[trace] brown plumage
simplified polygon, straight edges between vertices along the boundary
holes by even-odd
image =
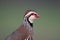
[[[24,16],[23,22],[21,26],[14,32],[10,35],[6,37],[6,39],[4,40],[33,40],[33,33],[34,35],[33,30],[33,20],[40,17],[39,16],[34,10],[27,10]]]

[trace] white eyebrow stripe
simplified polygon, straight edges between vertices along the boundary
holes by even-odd
[[[36,12],[32,11],[31,12],[27,12],[29,13],[25,15],[25,17],[28,16],[33,13],[36,14]]]

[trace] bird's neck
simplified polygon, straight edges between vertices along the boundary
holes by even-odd
[[[23,23],[26,24],[26,23],[30,25],[29,26],[33,27],[33,23],[29,21],[29,17],[31,16],[27,17],[24,17],[24,19]]]
[[[31,27],[33,27],[33,22],[29,20],[29,16],[27,19],[27,20]]]

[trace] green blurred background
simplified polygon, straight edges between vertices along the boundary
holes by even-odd
[[[0,0],[0,40],[4,40],[5,37],[10,34],[14,31],[21,25],[23,18],[23,16],[26,10],[33,9],[36,11],[37,11],[37,14],[38,12],[41,16],[41,18],[36,20],[34,23],[34,40],[60,40],[60,1],[56,0],[55,1],[53,0]]]

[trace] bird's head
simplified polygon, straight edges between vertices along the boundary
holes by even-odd
[[[31,24],[32,23],[33,23],[34,20],[40,17],[40,15],[33,10],[27,10],[24,16],[24,17],[28,17],[27,18]]]

